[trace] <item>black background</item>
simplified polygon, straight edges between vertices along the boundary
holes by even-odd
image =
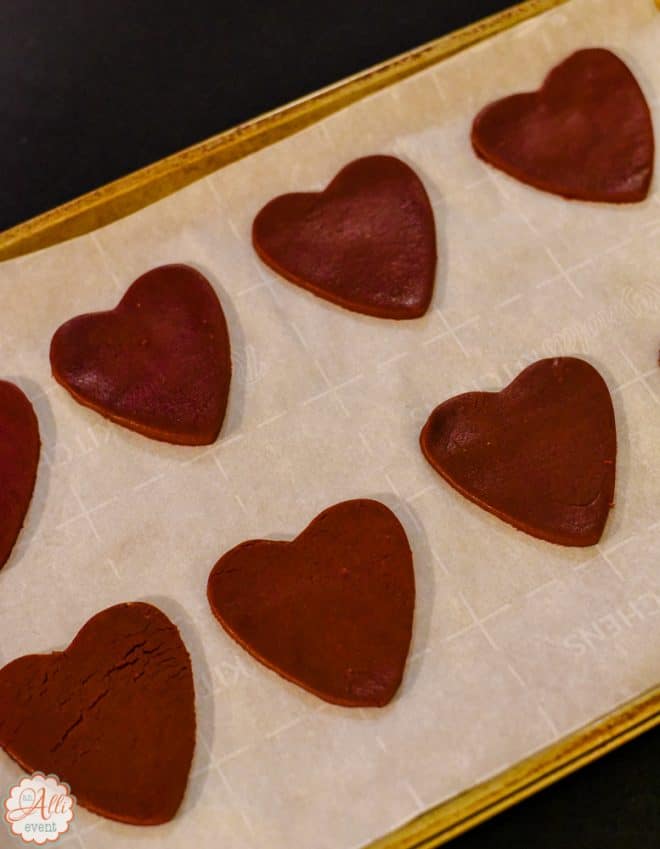
[[[249,118],[509,5],[505,0],[335,0],[331,3],[297,2],[171,2],[167,0],[0,0],[0,154],[1,158],[0,229],[5,228]],[[454,841],[455,849],[608,849],[660,847],[660,729],[644,736]],[[442,752],[438,752],[438,769],[442,770]]]

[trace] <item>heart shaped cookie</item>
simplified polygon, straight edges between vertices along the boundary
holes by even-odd
[[[413,319],[425,314],[432,296],[436,264],[436,241],[433,211],[423,184],[411,168],[395,157],[378,155],[358,159],[345,166],[322,192],[285,194],[272,200],[255,216],[252,233],[254,248],[264,262],[285,278],[323,298],[351,310],[373,316],[394,319]]]
[[[177,444],[198,445],[214,443],[220,431],[226,410],[231,374],[230,342],[224,314],[216,293],[203,275],[186,265],[167,265],[150,270],[132,284],[116,308],[109,311],[82,315],[68,321],[57,330],[51,342],[50,356],[53,376],[80,402],[121,425],[151,438]]]
[[[411,638],[415,591],[412,557],[405,531],[393,513],[379,501],[354,499],[326,509],[292,542],[253,540],[242,543],[222,556],[210,573],[207,590],[210,607],[224,629],[255,658],[284,677],[329,702],[346,706],[383,706],[390,701],[400,684]]]
[[[0,381],[0,569],[6,563],[22,527],[32,496],[35,484],[40,450],[40,439],[38,422],[31,403],[20,389],[10,382]]]
[[[485,107],[475,118],[472,129],[472,144],[477,154],[489,163],[522,181],[545,191],[580,200],[622,203],[641,201],[647,196],[652,176],[654,157],[654,137],[649,107],[635,78],[626,65],[608,49],[593,48],[577,51],[550,71],[540,90],[508,96]]]
[[[427,460],[454,488],[481,507],[528,534],[558,544],[570,546],[593,546],[600,539],[614,495],[616,448],[615,420],[610,394],[601,376],[591,365],[580,359],[568,357],[542,360],[532,364],[501,392],[471,392],[448,399],[433,411],[421,433],[421,448]]]
[[[18,658],[0,670],[0,745],[26,771],[52,772],[68,783],[79,804],[103,816],[131,824],[148,825],[166,822],[174,816],[184,795],[195,744],[195,715],[193,677],[189,655],[174,624],[158,609],[146,603],[126,603],[107,608],[90,619],[64,651]]]

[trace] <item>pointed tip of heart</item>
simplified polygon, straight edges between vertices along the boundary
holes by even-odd
[[[51,340],[50,359],[53,376],[78,402],[118,424],[152,439],[182,445],[204,445],[213,443],[219,435],[226,412],[232,370],[228,328],[220,302],[211,284],[200,272],[186,265],[178,264],[153,268],[135,280],[114,309],[74,317],[59,327]]]
[[[117,604],[94,615],[80,630],[66,649],[43,655],[27,655],[13,661],[0,670],[0,699],[5,709],[0,715],[0,744],[23,769],[54,774],[68,783],[79,804],[103,816],[135,825],[154,825],[172,820],[184,796],[195,745],[195,719],[194,686],[190,658],[176,626],[156,606],[143,602]]]
[[[474,119],[471,134],[472,147],[480,158],[513,177],[538,189],[573,200],[612,203],[633,203],[642,201],[647,197],[653,175],[654,153],[654,136],[650,109],[638,82],[625,63],[609,50],[602,48],[587,48],[575,52],[551,69],[539,90],[510,95],[485,106]]]
[[[37,416],[30,401],[20,388],[11,382],[0,380],[0,480],[2,484],[0,494],[0,570],[9,558],[23,526],[35,488],[41,443]]]
[[[210,608],[224,630],[258,661],[288,680],[328,702],[345,707],[383,707],[391,701],[400,685],[411,639],[415,591],[412,553],[403,527],[392,511],[380,502],[369,499],[355,499],[325,509],[293,541],[249,540],[222,555],[209,575],[207,592]]]
[[[342,168],[323,191],[285,194],[272,199],[256,215],[252,228],[252,240],[255,251],[262,261],[287,280],[330,302],[349,310],[374,317],[399,320],[414,319],[424,315],[432,299],[437,259],[434,213],[426,191],[416,172],[400,159],[387,155],[374,155],[352,161]]]
[[[499,392],[469,392],[446,400],[432,411],[420,434],[420,447],[427,461],[451,486],[475,504],[527,534],[555,544],[584,548],[599,543],[613,502],[616,454],[616,428],[610,392],[598,371],[586,361],[571,357],[558,357],[534,362]]]

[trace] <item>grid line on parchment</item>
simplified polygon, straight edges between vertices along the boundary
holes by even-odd
[[[64,527],[69,523],[78,519],[84,519],[88,525],[93,535],[97,541],[101,540],[100,536],[91,516],[92,510],[88,509],[84,503],[75,486],[69,481],[69,487],[81,511],[78,515],[61,523],[59,527]],[[100,505],[95,509],[102,509],[109,503],[115,503],[119,498],[118,494]]]
[[[115,289],[123,294],[125,288],[118,276],[113,266],[112,262],[96,232],[92,231],[89,235],[90,239],[101,259],[102,263],[114,285]]]
[[[232,787],[223,770],[219,764],[215,764],[213,768],[216,773],[218,774],[230,797],[237,808],[249,833],[254,837],[255,833],[254,826],[246,811],[241,799]]]
[[[444,338],[449,335],[456,344],[463,355],[468,358],[469,354],[460,339],[457,331],[461,330],[479,321],[481,316],[475,315],[454,326],[449,323],[446,317],[441,309],[437,308],[433,311],[440,317],[445,329],[438,334],[421,342],[421,347],[426,347]]]
[[[309,397],[301,402],[304,407],[330,395],[331,395],[336,402],[344,416],[349,418],[350,414],[343,401],[338,394],[338,391],[362,379],[363,375],[360,373],[352,377],[337,384],[332,384],[318,360],[314,360],[314,364],[326,384],[326,389]]]
[[[489,619],[497,617],[511,608],[511,604],[506,604],[484,616],[479,617],[470,605],[463,592],[459,591],[458,596],[470,615],[474,623],[493,650],[498,654],[506,656],[506,665],[511,675],[531,696],[541,717],[551,731],[553,740],[559,739],[560,733],[553,719],[539,699],[535,691],[520,674],[516,669],[510,658],[499,647],[486,627],[486,623]]]
[[[657,369],[650,370],[642,373],[635,365],[620,345],[617,345],[619,352],[626,361],[635,375],[635,379],[625,384],[618,387],[615,391],[621,391],[628,386],[639,381],[655,403],[660,405],[660,398],[658,397],[647,379],[650,375],[656,373]]]
[[[415,805],[418,812],[420,812],[424,810],[426,806],[421,800],[410,779],[405,779],[403,782],[403,786],[411,797]]]
[[[493,168],[481,162],[481,166],[486,170],[487,176],[507,205],[512,208],[514,212],[533,236],[541,240],[545,251],[558,273],[548,280],[537,284],[537,288],[541,288],[548,283],[560,278],[564,280],[579,298],[584,298],[582,293],[570,274],[570,270],[562,266],[549,246],[544,243],[543,234],[539,229],[534,226],[520,205],[512,202],[510,193],[506,191],[503,185],[504,178]]]
[[[615,576],[619,581],[623,581],[624,579],[617,567],[613,564],[604,548],[598,543],[596,547],[599,552],[602,558]]]

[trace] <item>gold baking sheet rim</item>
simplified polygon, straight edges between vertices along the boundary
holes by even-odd
[[[465,27],[245,123],[137,171],[12,228],[0,233],[0,261],[14,258],[84,234],[138,210],[232,162],[292,134],[370,94],[437,63],[466,48],[570,0],[529,0]],[[427,849],[440,845],[660,723],[660,685],[643,694],[491,778],[430,809],[389,834],[369,844],[369,849]],[[654,1],[660,10],[660,0]]]

